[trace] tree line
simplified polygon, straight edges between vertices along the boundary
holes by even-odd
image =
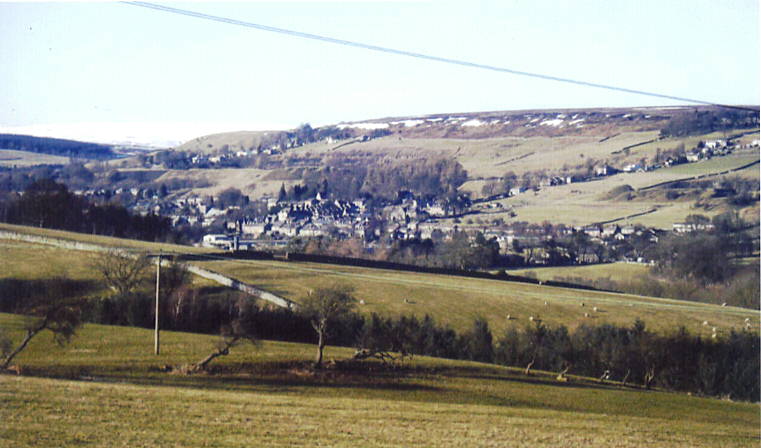
[[[173,241],[178,238],[172,230],[169,219],[153,214],[142,216],[132,214],[121,205],[111,204],[96,205],[70,192],[66,186],[49,179],[42,179],[33,182],[20,194],[9,195],[0,199],[0,221],[14,224],[95,234],[151,241]]]
[[[314,196],[318,192],[324,196],[338,199],[351,200],[362,197],[395,200],[400,191],[410,191],[421,197],[453,197],[457,195],[457,190],[467,179],[467,173],[458,161],[451,159],[417,159],[398,161],[380,158],[372,161],[363,159],[359,160],[348,156],[335,156],[328,159],[325,167],[303,170],[301,183],[291,191],[281,191],[281,199],[298,200]]]
[[[60,156],[90,159],[110,159],[116,157],[110,146],[94,143],[44,137],[38,137],[26,135],[4,134],[0,134],[0,148],[56,155]]]
[[[477,361],[519,367],[529,374],[534,369],[560,373],[562,379],[567,373],[649,388],[653,387],[742,400],[759,401],[759,339],[756,333],[730,331],[729,335],[713,339],[691,334],[683,327],[665,335],[649,331],[640,319],[628,327],[607,324],[596,326],[582,325],[570,332],[566,326],[549,327],[538,320],[524,326],[513,323],[501,334],[494,335],[486,318],[475,318],[469,331],[459,332],[427,315],[421,318],[413,315],[390,317],[373,314],[362,316],[354,312],[356,300],[350,287],[340,286],[317,289],[301,299],[302,309],[294,311],[264,306],[251,297],[222,288],[191,288],[183,268],[176,266],[163,271],[162,283],[166,288],[162,297],[161,326],[165,329],[213,334],[222,332],[230,344],[244,337],[310,343],[318,345],[317,365],[322,361],[322,348],[327,344],[356,347],[355,359],[379,358],[387,362],[418,355]],[[27,326],[31,329],[39,328],[43,313],[59,312],[69,338],[73,332],[72,326],[82,321],[151,328],[154,322],[153,299],[147,290],[128,282],[119,287],[109,281],[114,293],[98,297],[96,284],[60,279],[33,281],[5,279],[0,281],[0,312],[15,312],[39,317]],[[53,307],[63,294],[72,299],[61,301],[69,308]],[[230,350],[231,345],[226,345],[214,358]],[[92,293],[94,298],[84,302],[79,299]],[[238,328],[239,333],[230,334],[231,328]]]
[[[661,137],[676,137],[699,134],[705,134],[717,131],[757,127],[759,124],[759,115],[758,111],[749,111],[720,109],[716,110],[701,111],[697,110],[673,116],[660,131]]]

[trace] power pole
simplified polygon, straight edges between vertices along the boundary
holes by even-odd
[[[161,256],[160,252],[156,260],[156,287],[155,310],[155,322],[154,343],[154,347],[155,355],[159,355],[160,351],[159,316],[160,307],[159,309],[160,285],[160,274]]]

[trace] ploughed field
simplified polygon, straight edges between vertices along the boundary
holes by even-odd
[[[38,336],[16,360],[25,376],[0,375],[0,446],[295,446],[521,446],[544,447],[583,446],[736,447],[753,446],[759,443],[758,405],[622,387],[574,377],[567,383],[556,382],[553,374],[524,375],[519,370],[483,364],[417,357],[387,369],[376,363],[330,368],[318,375],[305,368],[315,347],[309,345],[264,341],[258,346],[246,345],[234,348],[229,356],[214,361],[212,373],[189,376],[165,371],[165,366],[198,361],[212,350],[216,337],[184,333],[162,332],[162,355],[153,355],[151,330],[86,324],[68,346],[55,346],[47,335]],[[22,325],[18,316],[0,314],[0,324],[20,338]],[[343,360],[351,355],[350,349],[327,347],[327,359]]]

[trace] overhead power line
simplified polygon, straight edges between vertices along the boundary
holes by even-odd
[[[212,21],[250,28],[302,38],[385,53],[486,70],[540,79],[614,91],[704,105],[708,105],[734,109],[757,111],[757,109],[740,106],[721,104],[709,101],[683,97],[586,81],[549,75],[484,64],[385,47],[358,42],[281,28],[223,17],[141,1],[121,1],[125,4]]]

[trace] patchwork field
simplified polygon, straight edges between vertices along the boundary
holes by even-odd
[[[707,210],[694,207],[694,199],[670,201],[664,198],[637,198],[633,200],[605,200],[606,194],[617,187],[628,185],[637,190],[666,182],[697,176],[707,176],[740,167],[759,160],[758,153],[740,152],[729,156],[691,164],[680,165],[645,173],[621,174],[590,182],[567,184],[543,189],[537,192],[529,191],[511,198],[497,201],[503,205],[505,211],[478,215],[483,222],[500,218],[506,221],[515,220],[539,223],[546,221],[571,225],[584,225],[599,222],[618,220],[623,223],[639,224],[667,229],[675,222],[682,222],[687,215],[696,213],[712,216],[728,211],[724,205]],[[731,174],[753,179],[758,179],[758,164]],[[460,225],[479,227],[474,217],[470,223],[465,218]],[[517,215],[512,218],[508,212],[511,208]],[[628,215],[641,215],[625,219]]]
[[[86,325],[69,346],[57,347],[45,336],[39,336],[17,360],[28,376],[0,375],[0,444],[14,447],[51,446],[247,446],[502,446],[569,447],[577,446],[742,447],[759,443],[758,405],[620,387],[572,376],[571,383],[560,383],[540,372],[528,378],[512,368],[420,357],[406,362],[393,372],[379,368],[362,371],[331,370],[322,375],[306,374],[298,368],[311,354],[313,346],[271,342],[237,348],[217,363],[215,373],[189,376],[164,372],[161,367],[199,360],[211,349],[215,338],[211,336],[165,332],[162,356],[152,355],[152,331],[131,328]],[[18,335],[20,322],[16,316],[0,314],[0,324]],[[347,349],[328,348],[328,358],[342,359],[350,355]],[[53,376],[59,379],[41,378],[35,375]]]

